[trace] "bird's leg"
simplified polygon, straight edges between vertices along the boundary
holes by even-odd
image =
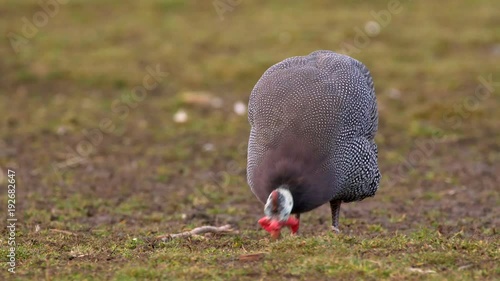
[[[339,227],[339,217],[341,202],[340,200],[331,200],[330,203],[332,218],[332,230],[337,233],[339,233],[340,232]]]

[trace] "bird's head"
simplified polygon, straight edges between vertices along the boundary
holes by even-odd
[[[265,205],[264,210],[265,216],[259,220],[259,224],[267,231],[270,233],[273,239],[276,239],[280,237],[281,229],[282,227],[286,226],[291,228],[292,233],[296,233],[298,229],[299,225],[299,221],[294,217],[290,216],[293,206],[293,198],[290,192],[287,188],[279,187],[281,188],[276,189],[271,192]]]

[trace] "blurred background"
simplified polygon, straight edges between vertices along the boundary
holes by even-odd
[[[480,237],[490,237],[499,223],[499,165],[500,17],[500,2],[493,0],[465,1],[387,1],[249,1],[245,0],[185,1],[177,0],[105,1],[57,0],[30,1],[4,0],[0,6],[0,130],[0,182],[6,183],[6,167],[14,169],[18,175],[17,206],[22,211],[20,228],[27,242],[37,228],[106,233],[105,237],[120,239],[125,231],[133,233],[168,233],[205,224],[231,223],[242,229],[255,231],[263,208],[246,185],[246,147],[249,130],[246,107],[252,87],[268,67],[288,57],[308,54],[321,48],[350,55],[366,65],[374,78],[380,114],[380,122],[377,140],[383,181],[375,198],[344,206],[340,221],[346,233],[366,233],[370,231],[403,231],[424,225],[439,228],[443,234],[458,231]],[[303,234],[315,234],[318,224],[328,230],[330,210],[326,207],[303,216]],[[45,259],[29,251],[37,248],[32,245],[18,250],[30,257],[29,265]],[[0,194],[2,203],[8,194]]]

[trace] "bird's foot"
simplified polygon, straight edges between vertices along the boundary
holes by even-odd
[[[340,229],[338,227],[334,226],[332,226],[332,231],[338,234],[340,233]]]

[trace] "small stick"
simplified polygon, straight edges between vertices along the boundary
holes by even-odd
[[[265,256],[266,253],[253,253],[255,254],[250,254],[240,255],[239,260],[242,261],[257,261],[261,259]]]
[[[212,226],[204,226],[198,227],[190,231],[174,234],[168,234],[157,236],[156,239],[160,239],[164,241],[176,238],[181,238],[185,237],[198,236],[205,233],[214,233],[233,234],[238,233],[236,230],[232,229],[231,225],[225,225],[220,227]]]
[[[65,234],[70,235],[78,236],[78,234],[68,231],[64,230],[56,229],[48,229],[53,232],[61,233]]]

